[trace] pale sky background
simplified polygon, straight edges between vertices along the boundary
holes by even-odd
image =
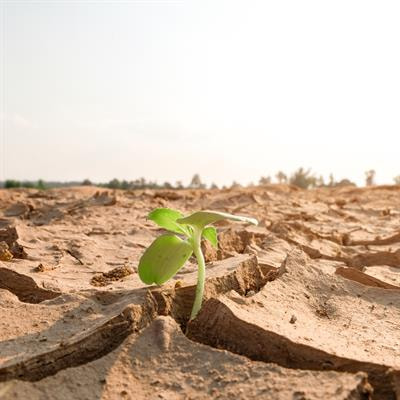
[[[196,171],[207,183],[229,184],[234,180],[242,183],[255,182],[262,176],[275,174],[279,169],[289,173],[301,165],[327,177],[332,171],[337,179],[347,177],[360,184],[364,182],[364,170],[375,168],[377,183],[393,183],[392,178],[400,173],[400,1],[339,0],[293,1],[203,1],[1,1],[1,104],[0,181],[7,178],[24,179],[108,181],[113,178],[132,180],[143,176],[160,182],[182,180],[187,183]]]

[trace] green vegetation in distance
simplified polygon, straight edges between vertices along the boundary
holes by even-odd
[[[17,188],[49,189],[63,187],[82,186],[88,186],[101,187],[110,189],[133,190],[143,190],[147,189],[158,190],[207,189],[219,189],[215,182],[208,186],[202,182],[199,174],[195,174],[189,184],[185,185],[180,181],[173,183],[168,182],[158,183],[155,181],[148,181],[143,177],[138,179],[129,181],[125,180],[119,180],[115,178],[106,183],[93,182],[88,179],[81,181],[57,182],[59,181],[45,181],[41,180],[35,181],[21,181],[9,179],[4,182],[0,181],[0,188],[4,188],[8,189]],[[307,189],[329,187],[342,187],[351,186],[356,187],[357,185],[348,179],[336,180],[332,174],[329,175],[329,180],[325,181],[322,175],[317,176],[309,169],[305,169],[301,167],[289,175],[281,171],[277,172],[274,179],[270,176],[262,176],[258,182],[258,186],[266,186],[276,183],[283,184],[289,184],[303,189]],[[375,186],[375,170],[372,169],[365,172],[365,186]],[[242,187],[243,186],[234,181],[231,185],[223,186],[222,189],[232,188],[233,189]],[[393,178],[395,184],[400,186],[400,175]],[[247,186],[257,186],[250,182]]]
[[[155,239],[153,243],[146,249],[140,260],[138,270],[140,279],[147,284],[154,284],[161,285],[173,277],[184,265],[193,253],[197,259],[198,267],[198,275],[195,298],[191,314],[190,320],[195,318],[201,307],[204,289],[205,279],[205,262],[201,247],[201,239],[205,237],[216,249],[218,245],[217,232],[215,227],[209,225],[222,220],[229,220],[245,222],[256,225],[258,224],[257,220],[253,218],[238,216],[226,213],[213,211],[199,211],[185,217],[180,212],[176,210],[165,208],[158,208],[149,213],[148,218],[164,229],[170,232],[162,235]]]
[[[4,188],[8,189],[17,188],[30,188],[42,190],[46,189],[46,185],[42,179],[40,179],[36,182],[24,181],[11,180],[13,179],[9,180],[4,181]]]

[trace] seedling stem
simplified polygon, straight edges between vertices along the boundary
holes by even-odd
[[[191,314],[190,320],[194,319],[197,315],[201,308],[204,290],[205,282],[205,261],[204,256],[201,249],[201,245],[202,229],[195,228],[193,238],[193,251],[198,263],[198,274],[195,298]]]

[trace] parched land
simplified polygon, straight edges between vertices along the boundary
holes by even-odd
[[[117,191],[86,187],[42,191],[24,189],[0,190],[0,357],[0,399],[60,400],[65,399],[265,399],[400,399],[400,186],[303,190],[288,186],[271,185],[262,187],[229,190]],[[195,320],[188,323],[196,281],[196,262],[192,259],[173,280],[160,287],[143,285],[137,274],[138,261],[144,250],[161,231],[145,217],[155,207],[169,207],[188,213],[204,208],[255,217],[260,221],[258,226],[227,222],[219,223],[219,250],[203,243],[207,264],[207,278],[203,308]]]

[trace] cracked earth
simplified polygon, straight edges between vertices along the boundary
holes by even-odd
[[[400,399],[400,186],[303,190],[288,186],[271,185],[263,187],[225,190],[137,191],[116,191],[87,187],[41,191],[21,189],[0,191],[0,365],[0,399],[60,400],[65,399],[254,399]],[[207,265],[207,279],[203,307],[197,318],[188,324],[197,276],[195,260],[191,260],[173,280],[160,287],[143,285],[137,274],[137,265],[143,251],[161,231],[145,217],[155,207],[170,207],[188,213],[204,208],[256,217],[260,222],[259,226],[225,222],[218,224],[220,249],[203,244]]]

